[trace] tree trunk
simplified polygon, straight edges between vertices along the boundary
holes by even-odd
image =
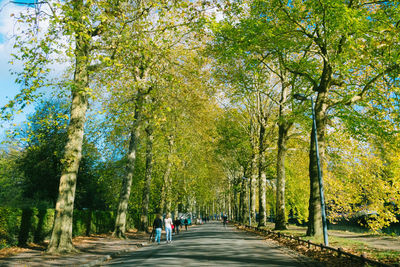
[[[245,223],[246,220],[245,215],[246,207],[245,202],[246,204],[246,195],[245,197],[246,191],[246,187],[245,182],[247,182],[243,179],[241,179],[241,184],[240,197],[240,201],[239,205],[240,213],[239,219],[241,223]]]
[[[70,121],[68,126],[67,139],[64,155],[62,161],[62,169],[60,181],[58,198],[56,203],[54,223],[50,242],[47,251],[50,253],[67,253],[75,251],[72,241],[73,211],[78,170],[82,154],[82,148],[84,132],[84,127],[86,119],[86,113],[88,106],[88,100],[86,90],[89,83],[88,70],[88,47],[87,40],[83,40],[84,38],[76,33],[75,64],[74,83],[75,87],[72,90],[72,102],[70,114]],[[75,1],[74,10],[80,10],[81,1]]]
[[[72,242],[72,237],[73,213],[75,194],[77,175],[79,167],[79,163],[82,155],[82,147],[87,106],[87,100],[83,93],[73,92],[73,101],[71,111],[71,118],[68,130],[68,140],[66,145],[65,152],[62,162],[63,164],[63,168],[60,181],[59,192],[55,210],[55,219],[51,238],[48,249],[48,253],[66,253],[75,251]]]
[[[132,182],[135,166],[137,149],[137,145],[139,141],[141,117],[143,101],[143,95],[138,91],[136,98],[134,119],[132,129],[130,135],[130,140],[128,154],[127,170],[127,174],[123,180],[121,189],[119,202],[113,235],[119,238],[125,238],[126,226],[128,207]]]
[[[259,219],[258,226],[261,227],[266,225],[266,184],[265,159],[264,142],[266,127],[266,117],[264,113],[261,101],[261,94],[259,90],[257,92],[257,111],[258,123],[259,127],[258,132],[259,139],[258,140],[258,168],[259,190]]]
[[[289,88],[288,86],[285,86],[285,81],[283,77],[281,81],[282,87],[279,111],[278,133],[277,156],[277,171],[276,194],[276,209],[275,230],[282,230],[287,229],[286,224],[287,223],[285,207],[285,182],[286,178],[285,167],[285,159],[287,151],[286,142],[287,144],[288,134],[289,130],[292,124],[286,121],[285,107]]]
[[[231,191],[232,193],[232,187],[231,183],[229,183],[229,187],[228,200],[228,216],[229,220],[232,220],[233,217],[232,212],[232,196]],[[205,214],[208,216],[208,213]]]
[[[287,229],[286,224],[287,223],[285,211],[285,165],[286,147],[288,128],[285,123],[280,123],[279,126],[278,147],[277,164],[277,173],[276,196],[276,209],[275,230],[282,230]]]
[[[148,231],[148,215],[150,195],[150,189],[152,177],[152,160],[153,152],[152,154],[154,136],[153,135],[153,131],[152,126],[147,126],[146,129],[147,138],[146,151],[146,162],[145,181],[145,185],[143,190],[142,205],[142,209],[140,225],[139,230],[142,231]]]
[[[171,194],[170,190],[171,186],[171,182],[170,176],[172,165],[172,160],[170,160],[170,156],[168,156],[166,170],[164,173],[163,178],[163,186],[161,196],[160,210],[162,214],[167,213],[171,211],[171,203],[172,205],[171,198]]]
[[[261,227],[266,225],[266,209],[267,211],[266,204],[266,182],[265,161],[265,155],[266,154],[262,153],[259,156],[259,221],[258,226]]]
[[[258,172],[258,168],[257,164],[258,160],[258,156],[257,151],[254,149],[252,161],[252,170],[250,180],[250,205],[251,219],[252,223],[256,221],[256,195],[257,182]]]
[[[174,213],[175,219],[178,218],[179,218],[179,206],[177,201],[174,207]]]
[[[171,190],[172,188],[172,180],[171,171],[172,167],[173,159],[172,157],[175,152],[174,145],[174,136],[170,136],[169,141],[168,139],[169,144],[169,148],[168,163],[167,170],[165,173],[167,182],[166,199],[166,212],[171,212],[172,203],[172,199],[173,199]]]
[[[319,187],[318,174],[318,170],[316,154],[314,133],[312,129],[311,134],[310,151],[309,155],[310,159],[309,167],[310,183],[309,215],[309,220],[307,232],[307,236],[312,236],[321,237],[323,234],[323,228],[321,212],[321,205]],[[323,170],[324,160],[325,142],[326,120],[326,114],[327,106],[325,102],[326,97],[327,93],[319,93],[316,101],[315,108],[315,112],[317,128],[317,134],[319,149],[319,153],[321,168],[321,173]]]
[[[237,191],[234,187],[233,205],[234,213],[234,215],[235,221],[239,221],[239,216],[238,199],[238,195],[237,197],[238,193]],[[213,212],[212,216],[214,216],[215,213]]]
[[[173,160],[172,161],[172,156],[174,152],[174,137],[172,134],[168,139],[169,148],[167,160],[167,165],[166,170],[164,174],[163,179],[164,182],[162,195],[161,208],[163,212],[167,213],[171,212],[172,200],[171,188],[172,184],[172,178],[170,174],[171,172]]]

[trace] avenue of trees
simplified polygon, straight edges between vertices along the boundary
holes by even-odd
[[[399,86],[400,60],[400,1],[331,0],[311,1],[256,0],[248,1],[89,0],[50,1],[29,5],[22,14],[12,14],[16,21],[13,69],[20,91],[1,111],[2,121],[9,121],[27,105],[34,103],[35,110],[24,123],[9,130],[0,151],[0,202],[2,207],[39,207],[56,208],[48,252],[74,252],[72,241],[74,210],[114,211],[115,216],[113,235],[124,239],[130,217],[137,216],[134,227],[147,232],[152,213],[190,213],[201,216],[225,213],[232,219],[262,227],[272,220],[276,229],[286,229],[289,219],[308,226],[307,235],[322,236],[322,225],[315,143],[312,131],[311,101],[297,101],[293,96],[300,93],[314,98],[317,135],[325,190],[326,210],[330,222],[362,217],[364,226],[378,230],[398,221],[400,200],[400,90]]]

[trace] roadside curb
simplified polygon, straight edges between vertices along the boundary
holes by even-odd
[[[83,267],[90,267],[95,266],[112,259],[117,257],[123,254],[135,251],[136,250],[149,244],[147,243],[138,243],[140,244],[136,244],[136,248],[134,249],[127,249],[123,250],[113,253],[104,256],[97,260],[90,262],[86,264],[80,265]]]

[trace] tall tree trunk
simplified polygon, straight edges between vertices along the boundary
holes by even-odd
[[[166,212],[171,212],[172,208],[172,199],[173,201],[171,189],[172,189],[172,176],[170,175],[172,167],[172,158],[169,162],[167,172],[166,174],[168,179],[168,183],[166,199]]]
[[[139,141],[140,131],[141,116],[143,103],[143,94],[138,90],[135,102],[135,111],[133,123],[130,135],[130,139],[128,151],[127,166],[127,175],[123,178],[121,189],[114,229],[113,236],[121,238],[125,237],[128,206],[129,201],[132,182],[135,166],[137,150],[137,146]]]
[[[161,214],[163,214],[170,211],[166,208],[167,204],[167,198],[169,186],[169,178],[172,165],[171,156],[171,146],[170,141],[171,137],[169,137],[168,140],[169,145],[169,149],[167,159],[167,164],[166,169],[163,176],[163,184],[161,194],[161,198],[160,205],[159,209]]]
[[[246,198],[245,193],[246,195],[246,187],[245,182],[247,182],[243,179],[241,179],[240,199],[239,207],[240,211],[240,214],[239,219],[241,223],[245,223],[246,221],[245,215],[246,207],[245,203]]]
[[[229,220],[232,220],[233,217],[232,212],[232,193],[231,195],[232,189],[232,185],[229,181],[229,186],[228,201],[228,216]]]
[[[286,148],[287,136],[288,130],[285,124],[281,123],[279,126],[278,147],[277,164],[277,173],[276,196],[276,212],[275,229],[280,230],[287,229],[286,225],[287,219],[286,221],[285,206],[285,164]]]
[[[316,154],[314,133],[312,129],[311,134],[310,151],[309,155],[310,159],[309,167],[310,183],[309,215],[309,221],[307,231],[307,236],[312,236],[321,237],[323,234],[323,228],[321,212],[321,206],[318,175],[318,170]],[[327,93],[323,92],[318,94],[315,106],[315,112],[317,128],[317,135],[319,148],[319,152],[321,171],[322,173],[324,162],[325,141],[326,121],[326,112],[327,108],[326,99]]]
[[[67,139],[64,155],[62,161],[62,169],[59,188],[59,193],[55,210],[55,218],[50,242],[47,251],[50,253],[66,253],[75,251],[72,240],[73,213],[77,176],[79,165],[82,155],[82,148],[84,132],[84,127],[86,119],[86,113],[88,106],[88,99],[86,89],[89,83],[88,70],[88,44],[84,37],[77,33],[76,37],[75,60],[74,87],[72,90],[72,102],[70,114],[70,121],[68,126]],[[74,1],[74,9],[79,10],[82,5],[82,1]]]
[[[265,153],[262,152],[259,156],[259,219],[258,226],[261,227],[266,225],[266,209],[267,211],[266,202],[266,182],[265,161]]]
[[[172,167],[172,161],[170,158],[170,153],[168,156],[166,169],[163,176],[163,186],[161,196],[161,200],[160,207],[161,213],[166,213],[171,212],[171,207],[172,203],[171,196],[171,183],[172,183],[171,179],[171,175],[170,175]]]
[[[250,187],[249,185],[250,191],[250,205],[251,219],[252,223],[256,221],[256,194],[257,183],[258,173],[258,163],[257,165],[258,159],[258,155],[257,151],[253,148],[252,166],[250,180]]]
[[[285,184],[286,180],[285,165],[285,159],[287,151],[287,147],[286,146],[288,137],[288,133],[290,128],[292,124],[286,121],[285,109],[287,97],[289,91],[289,87],[284,85],[286,84],[283,77],[281,81],[282,85],[281,96],[279,110],[278,134],[277,153],[277,165],[276,169],[277,171],[276,194],[276,210],[275,229],[280,230],[287,229],[286,225],[287,221],[286,219],[285,200]]]
[[[147,140],[146,149],[146,162],[145,181],[145,185],[143,190],[142,205],[142,209],[140,225],[139,230],[148,232],[148,215],[150,195],[150,189],[152,177],[152,166],[153,166],[152,162],[153,152],[152,153],[153,145],[153,141],[154,139],[152,125],[151,127],[150,125],[146,127]]]
[[[175,218],[179,218],[179,207],[178,202],[176,202],[174,208],[174,212]]]
[[[236,189],[234,188],[233,204],[234,214],[235,221],[239,221],[239,216],[238,199],[238,193]],[[214,216],[214,211],[212,215]]]
[[[259,90],[257,92],[257,113],[259,129],[258,150],[258,168],[259,190],[259,219],[258,226],[261,227],[266,225],[266,188],[265,155],[264,142],[266,127],[266,117],[264,113],[261,101],[261,94]]]

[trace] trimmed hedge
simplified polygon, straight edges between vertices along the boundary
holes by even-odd
[[[0,249],[5,247],[14,246],[25,246],[26,244],[31,242],[38,243],[50,238],[54,217],[54,209],[49,209],[27,208],[21,209],[5,207],[0,207]],[[91,234],[95,234],[108,233],[113,231],[115,217],[113,212],[108,211],[74,210],[73,221],[73,236],[87,236]],[[128,219],[128,230],[132,224],[132,221]]]
[[[16,245],[18,241],[18,239],[19,227],[15,227],[18,226],[22,223],[20,223],[21,220],[22,210],[18,209],[10,208],[4,208],[0,207],[0,248],[2,248],[11,245]]]

